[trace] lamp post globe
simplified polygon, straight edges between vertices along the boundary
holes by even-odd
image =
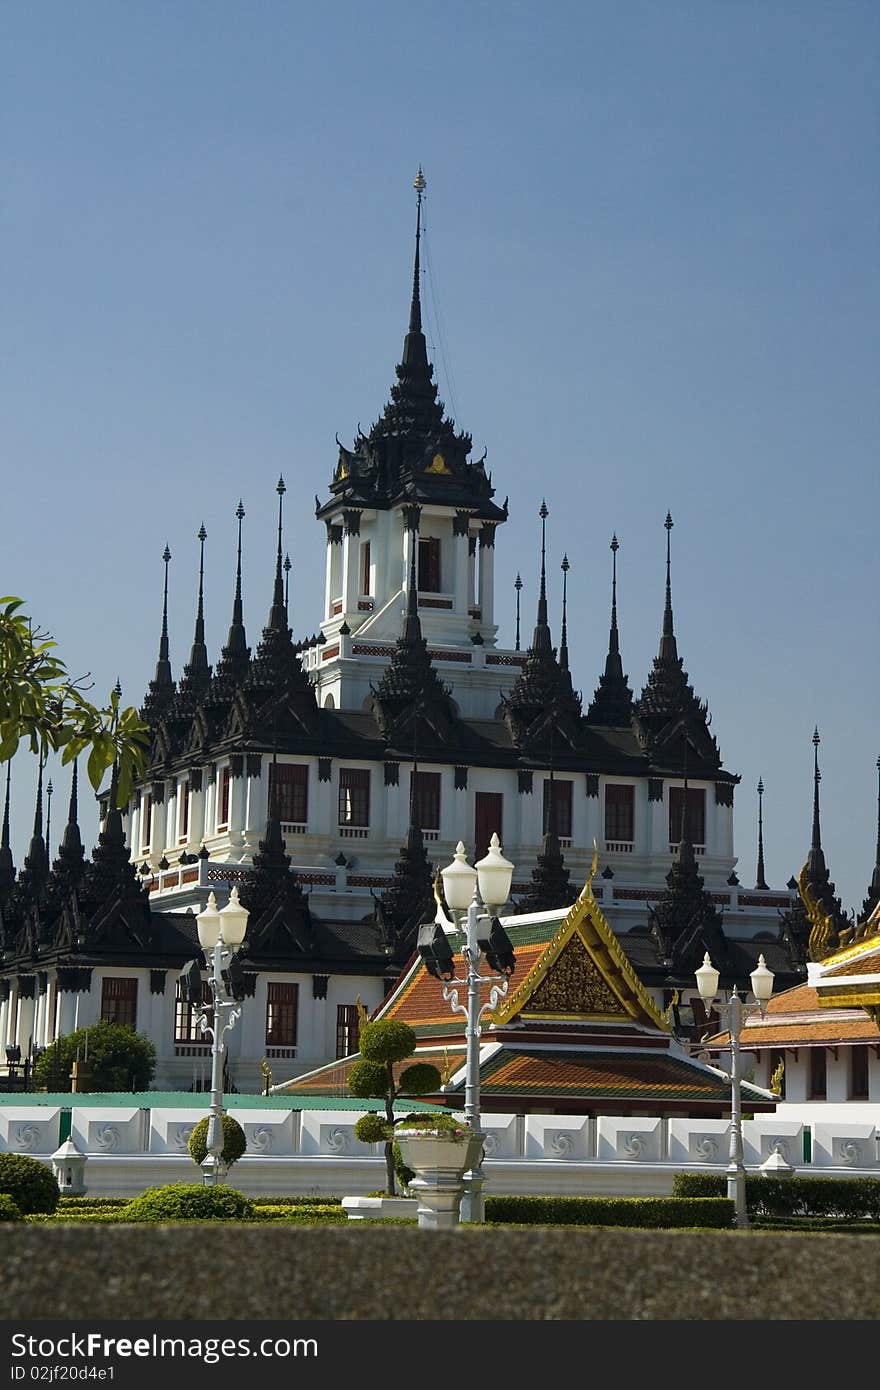
[[[221,938],[225,945],[233,950],[237,950],[241,945],[246,934],[249,912],[240,902],[237,886],[232,886],[229,902],[218,914]]]
[[[220,938],[221,928],[220,914],[217,908],[215,894],[211,890],[206,904],[197,918],[197,927],[199,942],[206,954],[212,950]]]
[[[441,871],[447,905],[454,912],[466,912],[471,903],[475,886],[477,882],[477,871],[467,862],[465,846],[462,841],[458,841],[453,862]]]
[[[488,908],[500,908],[509,899],[514,865],[502,855],[500,843],[497,833],[493,831],[488,852],[476,865],[480,894]]]

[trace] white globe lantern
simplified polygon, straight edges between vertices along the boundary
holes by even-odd
[[[757,968],[750,975],[752,990],[759,1003],[764,1004],[770,999],[773,990],[774,974],[766,965],[764,955],[760,954]]]
[[[708,952],[705,952],[702,966],[694,973],[701,999],[708,1005],[712,1003],[718,991],[719,971],[713,967]]]
[[[197,918],[197,928],[200,945],[207,952],[212,951],[220,937],[221,927],[220,913],[217,908],[215,895],[213,889],[209,894],[207,903]]]
[[[479,883],[480,895],[488,908],[500,908],[509,898],[514,867],[512,862],[503,857],[497,833],[493,832],[488,852],[484,858],[477,862],[476,867]]]
[[[471,903],[477,878],[477,871],[467,862],[465,848],[463,842],[459,841],[455,853],[453,862],[441,871],[446,901],[452,911],[467,911]]]
[[[218,914],[220,925],[220,934],[224,943],[232,949],[237,949],[243,942],[246,932],[249,914],[248,910],[240,904],[237,886],[232,886],[229,902]]]

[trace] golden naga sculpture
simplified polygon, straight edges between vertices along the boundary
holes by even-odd
[[[837,930],[834,916],[826,911],[825,904],[813,893],[808,874],[808,865],[804,864],[798,877],[798,887],[811,927],[808,945],[810,959],[815,962],[822,960],[837,947]]]

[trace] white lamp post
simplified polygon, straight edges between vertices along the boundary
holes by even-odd
[[[234,958],[244,939],[249,913],[240,903],[237,887],[233,886],[228,904],[221,910],[217,909],[214,891],[210,892],[207,903],[197,918],[198,937],[208,965],[213,1015],[209,1023],[208,1012],[203,1008],[198,1021],[201,1032],[211,1036],[212,1067],[207,1152],[202,1164],[205,1185],[216,1185],[226,1177],[226,1167],[222,1158],[224,1145],[222,1072],[225,1049],[224,1036],[234,1026],[241,1014],[240,994],[234,982],[240,967]]]
[[[495,915],[509,898],[514,865],[503,857],[497,834],[492,834],[488,854],[473,867],[467,861],[463,842],[458,843],[453,862],[441,871],[446,899],[459,932],[466,914],[465,939],[461,946],[466,968],[464,979],[453,979],[450,972],[439,977],[449,980],[442,993],[453,1009],[466,1017],[465,1120],[480,1138],[480,1112],[479,1043],[481,1032],[480,1019],[485,1012],[492,1010],[507,992],[514,967],[514,955],[509,940]],[[484,1219],[482,1153],[481,1145],[476,1163],[464,1176],[464,1193],[461,1204],[461,1217],[464,1222],[482,1223]],[[481,975],[479,962],[484,951],[489,964],[502,972],[494,975]],[[488,1002],[480,1007],[479,992],[483,985],[491,986]],[[467,1004],[459,1003],[459,988],[467,985]]]
[[[750,975],[753,994],[757,1002],[753,1006],[743,1002],[735,987],[728,1003],[719,1005],[720,1010],[728,1015],[731,1057],[731,1127],[729,1161],[727,1172],[727,1195],[735,1203],[735,1223],[738,1228],[747,1228],[749,1224],[746,1207],[741,1108],[740,1039],[744,1020],[756,1012],[764,1016],[767,1004],[772,994],[774,977],[761,953],[757,968]],[[702,965],[695,973],[698,990],[708,1012],[714,1001],[718,990],[719,972],[713,966],[707,951]]]

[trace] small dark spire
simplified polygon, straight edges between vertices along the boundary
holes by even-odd
[[[15,869],[10,844],[10,826],[9,822],[10,812],[11,758],[7,764],[6,788],[2,832],[0,839],[0,903],[6,898],[14,885],[15,879]]]
[[[282,475],[276,486],[278,497],[278,531],[276,565],[272,607],[269,614],[268,629],[286,633],[288,629],[288,619],[284,596],[282,547],[283,499],[286,488]]]
[[[41,751],[38,762],[38,778],[33,833],[28,852],[25,857],[23,869],[30,885],[39,891],[44,887],[49,873],[49,866],[43,834],[43,814],[42,810],[43,788],[43,773],[44,757]]]
[[[168,613],[168,568],[171,557],[170,549],[166,543],[162,557],[164,567],[162,620],[158,659],[154,678],[150,682],[142,710],[143,717],[150,723],[158,722],[158,719],[170,704],[174,693],[174,683],[169,654]]]
[[[67,824],[59,849],[55,869],[57,877],[69,881],[73,877],[80,877],[84,867],[84,850],[78,824],[78,765],[76,759],[73,764]]]
[[[221,657],[217,667],[217,675],[222,678],[228,676],[238,679],[246,672],[250,656],[250,650],[247,645],[243,613],[241,570],[242,540],[242,523],[246,513],[241,499],[235,512],[238,525],[236,579],[232,619],[226,644],[221,651]]]
[[[570,568],[566,553],[560,566],[563,573],[563,592],[561,634],[559,660],[561,668],[567,671],[569,667],[567,635],[567,574]]]
[[[760,777],[757,787],[758,797],[758,851],[756,885],[756,890],[767,890],[768,886],[765,875],[763,837],[762,804],[764,789],[763,781]]]
[[[523,583],[520,575],[518,571],[514,583],[514,587],[516,591],[516,631],[515,650],[519,651],[521,649],[520,626],[520,596],[523,585]]]
[[[616,556],[620,546],[614,533],[610,545],[612,556],[612,594],[609,644],[604,671],[586,716],[589,723],[612,727],[628,727],[632,722],[633,698],[622,664],[619,647],[616,598]]]
[[[814,748],[814,786],[811,852],[822,851],[821,841],[819,795],[819,786],[821,775],[818,764],[818,747],[821,741],[816,725],[812,741]]]
[[[50,836],[51,826],[51,801],[54,789],[51,778],[47,781],[46,794],[46,837],[45,835],[47,863],[51,864]]]
[[[549,514],[545,500],[543,500],[538,513],[541,519],[541,563],[539,595],[536,625],[534,631],[532,647],[534,652],[552,654],[552,641],[548,619],[546,584],[546,519]]]
[[[184,670],[180,688],[187,691],[196,691],[206,686],[210,679],[210,669],[205,641],[204,604],[203,596],[204,582],[204,547],[207,536],[206,528],[202,522],[197,535],[200,545],[199,580],[197,610],[194,638],[189,661]]]
[[[285,573],[285,607],[289,613],[289,577],[292,566],[290,558],[286,552],[283,566]]]
[[[663,633],[660,644],[659,655],[661,659],[677,660],[678,655],[673,623],[673,615],[671,595],[671,531],[674,524],[670,513],[668,512],[664,525],[667,532],[666,585],[664,617],[663,622]]]

